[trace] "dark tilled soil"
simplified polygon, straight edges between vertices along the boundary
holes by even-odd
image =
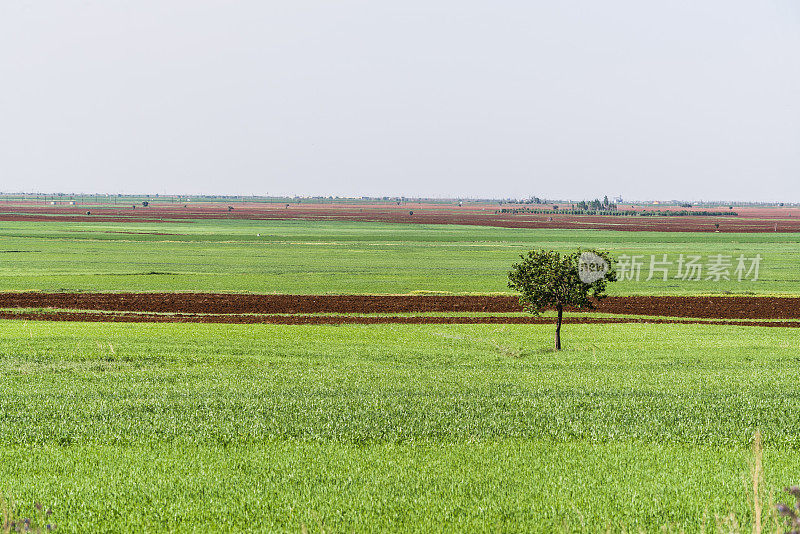
[[[519,312],[521,308],[515,297],[499,296],[426,296],[391,295],[264,295],[196,293],[0,293],[0,308],[47,308],[125,312],[148,312],[194,314],[283,314],[338,313],[485,312],[492,313]],[[627,297],[609,297],[598,304],[596,311],[603,313],[691,318],[745,319],[800,319],[800,297],[703,297],[631,296]]]

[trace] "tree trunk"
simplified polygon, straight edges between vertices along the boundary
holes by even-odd
[[[557,325],[555,335],[555,350],[561,350],[561,345],[560,332],[562,321],[563,307],[560,303],[557,307]]]

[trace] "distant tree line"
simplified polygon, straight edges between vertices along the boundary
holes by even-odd
[[[617,207],[615,204],[609,202],[608,196],[604,196],[604,200],[595,199],[589,202],[585,201],[581,201],[574,205],[577,210],[588,211],[616,211]]]
[[[638,212],[638,215],[643,216],[717,216],[738,216],[738,212],[725,211],[727,212],[713,211],[691,211],[687,210],[673,211],[664,211],[658,210],[656,211],[646,211]]]
[[[738,212],[700,211],[691,211],[687,210],[673,211],[643,211],[629,210],[621,211],[617,210],[589,209],[550,209],[528,208],[503,208],[494,212],[497,214],[539,214],[552,215],[556,214],[565,215],[590,215],[613,216],[640,216],[653,217],[692,216],[738,216]]]

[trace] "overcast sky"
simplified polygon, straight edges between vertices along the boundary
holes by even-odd
[[[0,0],[0,191],[365,195],[586,198],[606,194],[634,199],[800,200],[800,2],[795,0],[577,1],[368,0],[282,1],[134,0]]]

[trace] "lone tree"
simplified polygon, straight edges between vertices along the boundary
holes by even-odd
[[[555,350],[561,350],[560,332],[564,307],[595,309],[594,301],[604,299],[607,282],[616,281],[616,274],[612,266],[613,260],[609,253],[592,250],[561,254],[555,251],[539,250],[520,256],[522,261],[514,264],[508,274],[508,287],[520,292],[520,303],[526,311],[538,316],[544,309],[554,307],[557,312],[557,320],[555,336]]]

